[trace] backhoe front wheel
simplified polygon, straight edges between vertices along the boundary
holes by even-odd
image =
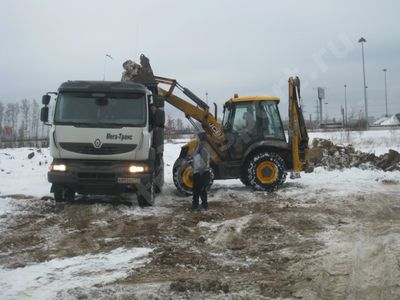
[[[285,165],[284,160],[277,154],[272,152],[270,153],[266,152],[264,153],[260,153],[254,156],[249,162],[247,170],[248,180],[251,186],[256,190],[273,191],[279,188],[284,182],[286,178]]]
[[[173,167],[173,180],[176,187],[180,193],[186,196],[192,195],[193,191],[192,192],[193,186],[193,173],[192,160],[188,158],[180,158],[176,160],[176,161]],[[214,172],[212,168],[210,168],[210,180],[208,184],[207,191],[211,188],[214,178]]]

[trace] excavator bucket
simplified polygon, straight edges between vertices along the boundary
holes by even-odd
[[[121,81],[131,81],[144,84],[146,86],[150,84],[156,84],[156,81],[149,60],[143,53],[140,57],[140,65],[130,60],[125,61],[123,64],[124,71],[122,75]]]

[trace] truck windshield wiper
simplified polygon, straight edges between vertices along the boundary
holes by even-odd
[[[129,124],[113,123],[98,123],[92,122],[94,123],[84,122],[62,122],[59,121],[54,124],[56,125],[71,125],[75,127],[81,127],[100,128],[118,128],[127,127],[131,126]]]
[[[96,124],[95,123],[91,123],[79,122],[80,123],[74,122],[69,122],[64,125],[72,125],[76,127],[96,127]]]
[[[76,127],[83,127],[100,128],[121,128],[125,126],[127,126],[122,124],[116,123],[74,123],[72,124]]]
[[[107,127],[117,128],[121,128],[125,126],[126,126],[126,125],[118,123],[97,123],[99,124],[94,124],[98,127],[106,128]]]

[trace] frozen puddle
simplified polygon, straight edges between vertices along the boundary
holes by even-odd
[[[11,269],[0,268],[0,298],[5,299],[47,299],[54,298],[59,292],[80,287],[89,288],[97,284],[107,284],[126,277],[133,269],[141,267],[151,260],[147,256],[154,250],[147,248],[136,248],[130,249],[118,248],[108,253],[102,253],[94,255],[77,256],[72,258],[56,259],[33,265],[29,265],[23,268]]]

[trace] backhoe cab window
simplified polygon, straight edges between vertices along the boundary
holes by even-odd
[[[243,130],[245,130],[249,132],[255,132],[256,120],[255,106],[254,102],[243,102],[245,103],[240,103],[236,104],[235,115],[234,113],[233,122],[233,126],[232,130],[235,132],[239,132]]]
[[[122,126],[127,127],[144,126],[146,123],[146,99],[144,94],[116,94],[110,95],[104,94],[100,97],[98,94],[82,93],[63,93],[58,96],[55,112],[54,123],[60,125],[78,125],[92,127]]]
[[[254,101],[250,102],[236,103],[234,107],[230,107],[230,111],[227,106],[224,115],[224,128],[231,129],[233,133],[246,133],[253,137],[259,136],[257,137],[264,139],[274,139],[285,140],[284,132],[277,105],[275,102],[269,101]]]
[[[231,107],[227,105],[224,106],[223,117],[222,124],[223,128],[228,129],[229,129],[230,125],[230,121],[229,116],[231,109]]]
[[[277,105],[273,102],[267,101],[261,101],[259,108],[259,118],[261,119],[262,129],[263,138],[267,139],[270,138],[285,140],[285,136]]]

